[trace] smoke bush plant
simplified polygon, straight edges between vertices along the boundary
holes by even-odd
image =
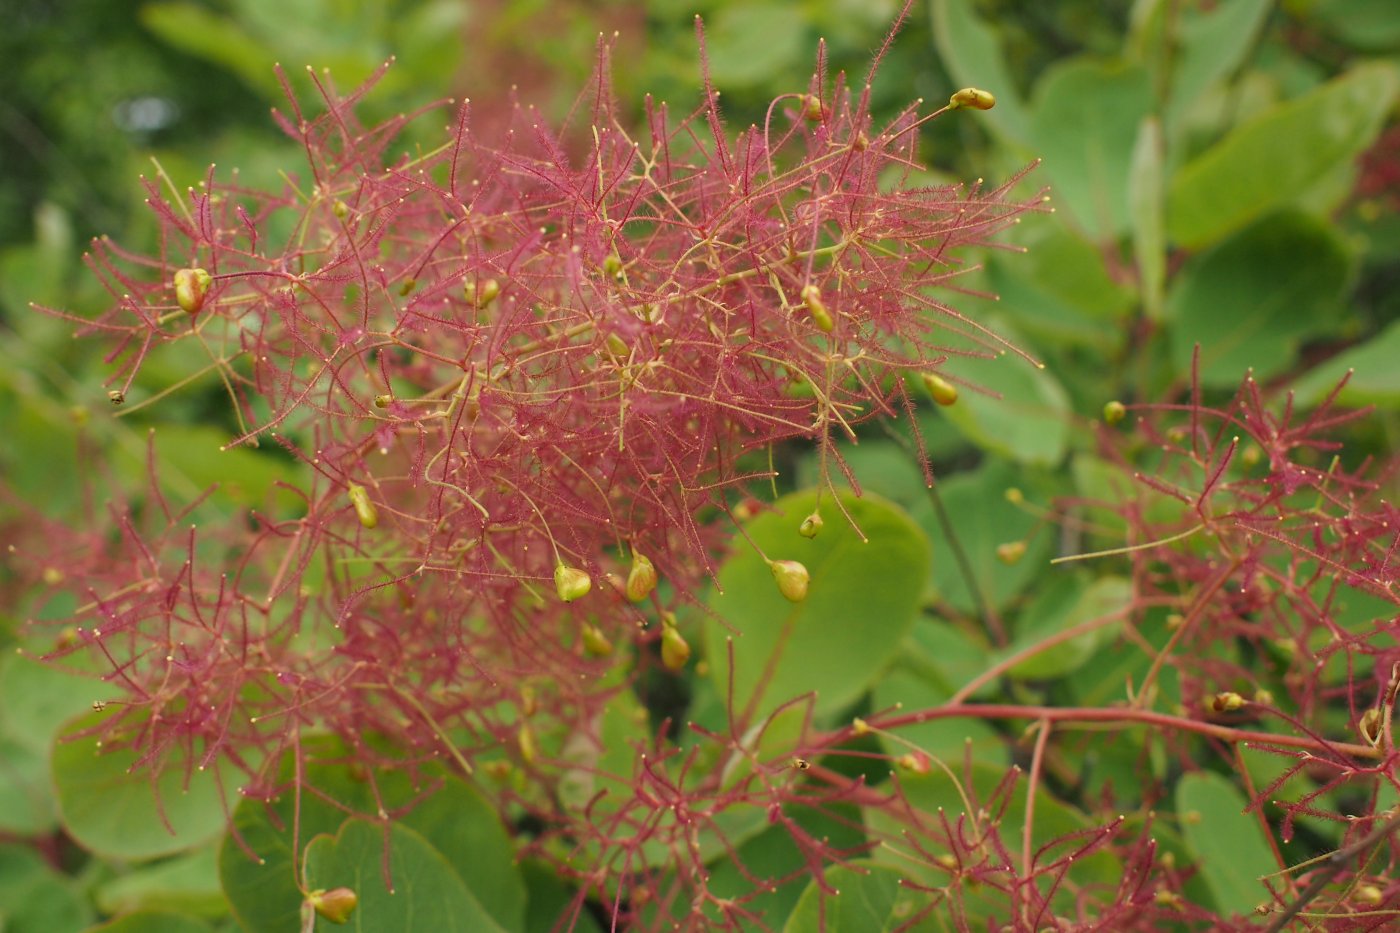
[[[869,81],[851,90],[819,64],[807,89],[775,100],[763,125],[729,135],[708,78],[700,108],[680,118],[652,100],[637,136],[617,118],[601,43],[596,81],[558,132],[521,107],[499,139],[474,135],[470,103],[452,104],[445,142],[430,152],[390,154],[409,116],[364,128],[353,109],[375,82],[344,95],[315,73],[318,115],[293,102],[279,123],[306,148],[307,167],[278,192],[249,190],[215,172],[185,194],[148,182],[162,247],[150,258],[99,239],[90,256],[115,305],[83,328],[111,344],[111,402],[133,408],[136,375],[154,353],[185,352],[221,379],[241,428],[228,447],[276,445],[291,477],[250,514],[190,523],[200,503],[176,503],[163,489],[153,445],[146,492],[98,511],[82,533],[47,525],[17,551],[36,577],[80,583],[82,605],[61,624],[50,660],[97,658],[114,692],[71,738],[129,752],[140,775],[213,773],[233,819],[221,861],[231,899],[334,921],[374,908],[375,891],[321,890],[322,867],[368,823],[386,885],[402,886],[409,829],[430,840],[453,816],[430,806],[470,778],[514,828],[519,852],[572,883],[556,925],[566,929],[596,913],[617,928],[780,928],[785,907],[802,929],[968,927],[1150,929],[1173,923],[1254,928],[1207,907],[1190,887],[1224,868],[1179,864],[1181,827],[1154,824],[1150,812],[1172,789],[1141,730],[1156,729],[1175,769],[1218,756],[1249,781],[1252,814],[1279,818],[1284,841],[1299,822],[1338,821],[1337,858],[1270,881],[1276,923],[1309,904],[1364,929],[1396,897],[1389,835],[1396,792],[1391,714],[1400,664],[1392,639],[1397,515],[1365,468],[1307,463],[1347,414],[1275,415],[1252,379],[1227,403],[1114,405],[1102,431],[1105,499],[1057,501],[1049,512],[1069,533],[1131,544],[1089,557],[1127,563],[1127,601],[1000,659],[936,707],[876,710],[835,723],[797,695],[762,716],[728,698],[726,728],[680,727],[654,697],[649,713],[635,698],[690,667],[698,627],[730,627],[701,597],[730,551],[758,555],[783,598],[798,605],[824,582],[796,559],[797,543],[853,521],[842,485],[857,485],[836,444],[865,422],[913,416],[913,384],[948,406],[959,393],[940,365],[971,342],[990,355],[1014,348],[943,301],[959,288],[959,257],[1042,204],[1012,195],[1020,175],[996,187],[915,186],[920,126],[953,110],[993,103],[970,88],[930,115],[913,106],[883,127],[871,123]],[[1138,664],[1113,702],[1025,702],[1015,665],[1112,626]],[[779,444],[802,440],[820,448],[821,482],[811,514],[791,515],[793,553],[767,552],[744,528]],[[1045,785],[1073,783],[1053,759],[1086,741],[1085,725],[1117,729],[1140,786],[1080,791],[1081,815],[1047,798]],[[973,754],[944,761],[903,735],[912,727],[948,717],[1033,725],[1010,772]],[[477,885],[478,928],[522,922]],[[1256,783],[1245,745],[1283,763]],[[780,830],[782,859],[767,863],[751,843]],[[1011,686],[1018,702],[987,702],[986,689]],[[885,913],[860,920],[853,900]]]

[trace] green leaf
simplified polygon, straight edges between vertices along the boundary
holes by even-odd
[[[102,913],[111,915],[146,910],[175,911],[212,918],[227,916],[229,904],[220,889],[216,857],[217,847],[211,844],[200,848],[189,855],[141,867],[98,886],[94,899]]]
[[[1329,175],[1338,165],[1349,162],[1375,140],[1400,86],[1400,73],[1389,63],[1364,64],[1304,96],[1273,107],[1232,131],[1225,139],[1183,167],[1172,180],[1168,202],[1167,229],[1176,242],[1193,249],[1214,242],[1276,208],[1296,202],[1316,180]]]
[[[889,735],[880,735],[881,745],[888,754],[897,757],[911,751],[911,745],[931,757],[947,763],[955,763],[961,760],[970,742],[975,760],[987,762],[1006,761],[1005,742],[998,733],[983,721],[969,718],[935,718],[900,729],[897,738]],[[898,704],[903,710],[912,711],[937,708],[948,700],[952,692],[946,685],[925,674],[900,666],[886,673],[873,689],[871,705],[873,709],[892,709]]]
[[[162,473],[172,471],[189,480],[199,490],[218,485],[214,501],[225,506],[264,506],[272,489],[278,482],[301,488],[309,486],[306,466],[292,461],[281,451],[272,446],[261,448],[237,447],[222,449],[231,438],[226,431],[207,425],[163,424],[153,432],[156,461]],[[129,483],[136,484],[145,477],[148,469],[144,449],[139,458],[127,452],[121,460],[126,469]],[[305,503],[292,493],[279,494],[279,503],[305,511]]]
[[[1024,332],[1035,340],[1094,346],[1101,354],[1111,354],[1124,339],[1125,328],[1117,325],[1133,308],[1135,293],[1109,276],[1103,253],[1078,230],[1057,218],[1018,227],[1017,245],[1025,247],[1026,253],[1013,255],[989,254],[987,266],[988,284],[1001,297],[998,306]],[[1000,390],[998,379],[986,384]],[[1008,360],[1007,367],[1021,364]]]
[[[951,826],[965,819],[964,838],[982,840],[995,831],[1010,851],[1017,852],[1025,833],[1027,792],[1023,780],[1008,781],[1005,766],[974,760],[970,769],[955,766],[950,773],[935,766],[925,773],[901,771],[899,784],[916,815],[901,817],[884,808],[868,808],[864,814],[873,838],[900,838],[915,825],[937,827],[945,818]],[[1096,824],[1081,812],[1052,795],[1042,782],[1037,789],[1030,837],[1036,865],[1046,865],[1073,852],[1086,841],[1082,833]],[[1107,851],[1101,851],[1075,858],[1063,877],[1039,879],[1045,894],[1053,883],[1055,910],[1068,912],[1076,909],[1074,890],[1114,890],[1122,877],[1123,864]],[[989,883],[976,886],[961,883],[953,896],[965,911],[969,929],[987,929],[989,920],[1003,920],[1014,909],[1002,884],[1012,881],[1010,872],[987,870],[983,876]],[[877,862],[898,868],[915,883],[940,888],[949,885],[949,873],[929,860],[908,859],[906,844],[873,850]],[[984,841],[972,857],[998,859],[991,844]],[[941,836],[926,837],[922,841],[936,855],[941,852]]]
[[[1022,486],[1027,481],[1023,473],[1005,461],[992,459],[976,471],[958,474],[938,487],[956,537],[967,557],[976,586],[994,608],[1004,608],[1042,573],[1053,544],[1047,534],[1032,534],[1038,523],[1032,514],[1005,500],[1006,489]],[[939,557],[933,568],[933,582],[940,598],[961,613],[978,613],[979,603],[973,596],[961,567],[952,557],[949,544],[930,502],[912,511],[913,517],[927,532]],[[1018,562],[1007,566],[995,556],[999,544],[1028,538],[1026,552]]]
[[[392,811],[416,801],[400,822],[440,851],[441,856],[456,872],[463,887],[469,886],[484,909],[504,927],[515,931],[523,926],[524,887],[514,862],[514,847],[494,809],[469,785],[436,769],[428,769],[421,779],[442,783],[435,793],[423,798],[424,785],[412,783],[402,772],[379,771],[374,774],[379,800],[370,782],[351,773],[346,766],[321,764],[311,760],[302,766],[301,787],[314,787],[316,792],[289,790],[269,803],[244,799],[235,811],[230,833],[225,837],[219,856],[220,879],[235,916],[247,930],[297,929],[302,897],[297,882],[302,851],[313,837],[337,833],[349,814],[374,814],[381,804]],[[322,757],[331,761],[344,752],[337,741],[324,737],[304,743],[306,758]],[[282,779],[291,780],[291,760],[282,763]],[[293,840],[293,816],[300,820],[300,836]],[[238,838],[256,855],[256,861],[239,845]]]
[[[1032,137],[1053,183],[1053,196],[1057,206],[1067,209],[1094,241],[1112,240],[1130,229],[1128,178],[1140,122],[1152,109],[1152,93],[1147,71],[1140,66],[1113,64],[1081,57],[1053,65],[1039,80],[1031,121]]]
[[[54,735],[64,723],[83,712],[90,711],[92,702],[104,695],[106,689],[99,680],[37,661],[29,657],[17,654],[0,661],[0,722],[5,733],[32,750],[41,751],[47,756]]]
[[[156,763],[159,775],[153,780],[146,765],[136,766],[138,753],[128,748],[100,749],[92,737],[69,738],[81,730],[93,728],[107,713],[92,713],[77,720],[57,736],[50,758],[63,826],[76,842],[92,852],[108,858],[143,859],[180,852],[216,838],[223,829],[237,790],[226,780],[221,783],[216,769],[194,770],[187,776],[181,762]]]
[[[303,847],[316,834],[336,832],[346,814],[317,794],[301,793],[299,811],[296,791],[289,790],[268,804],[250,799],[242,801],[235,811],[230,832],[226,835],[219,854],[220,880],[234,915],[242,926],[249,931],[299,929],[302,896],[297,884],[300,849],[294,845],[292,830],[295,818],[299,819],[300,836],[296,843]],[[329,782],[319,779],[315,785],[322,793],[338,795],[347,790],[344,785],[349,782],[342,778],[342,784],[328,786]],[[251,858],[238,843],[240,838],[257,859]]]
[[[6,735],[0,734],[0,833],[8,833],[23,837],[37,836],[52,830],[57,824],[57,810],[48,770],[47,755]]]
[[[1345,243],[1323,223],[1293,211],[1264,218],[1187,264],[1178,275],[1168,299],[1167,312],[1172,325],[1172,355],[1179,372],[1189,371],[1195,345],[1200,343],[1200,373],[1203,384],[1225,388],[1236,386],[1250,367],[1258,378],[1268,378],[1289,368],[1303,339],[1336,326],[1338,308],[1351,274],[1352,260]]]
[[[1182,113],[1190,107],[1206,89],[1238,68],[1251,48],[1272,4],[1272,0],[1225,0],[1207,9],[1193,6],[1182,9],[1171,65],[1171,85],[1168,98],[1167,122],[1174,127]]]
[[[317,931],[343,930],[376,933],[394,930],[430,930],[436,933],[504,933],[504,928],[494,921],[441,853],[416,832],[398,823],[389,823],[387,834],[383,825],[360,818],[347,819],[335,836],[319,835],[308,844],[305,859],[306,882],[310,890],[346,887],[356,892],[358,903],[343,928],[318,920]],[[393,887],[386,887],[384,872],[386,863]]]
[[[1065,676],[1078,670],[1104,642],[1111,639],[1122,626],[1124,610],[1131,604],[1133,596],[1131,581],[1121,577],[1104,576],[1086,585],[1081,577],[1049,577],[1049,584],[1024,612],[1013,643],[1001,653],[1006,658],[1032,648],[1077,626],[1120,613],[1119,618],[1031,655],[1011,668],[1010,674],[1019,679],[1047,680]]]
[[[1186,842],[1211,892],[1216,906],[1222,913],[1250,916],[1257,904],[1273,902],[1273,895],[1260,879],[1278,871],[1279,867],[1255,815],[1244,812],[1249,803],[1234,784],[1225,778],[1210,772],[1194,772],[1184,776],[1178,785],[1175,797],[1178,816]]]
[[[1324,30],[1332,33],[1349,45],[1366,50],[1383,50],[1400,48],[1400,8],[1393,4],[1378,3],[1373,0],[1314,0],[1303,8],[1304,14]]]
[[[1351,377],[1336,398],[1338,403],[1349,408],[1376,405],[1393,409],[1400,408],[1400,368],[1395,361],[1400,359],[1400,322],[1395,322],[1371,339],[1340,354],[1310,371],[1291,385],[1297,401],[1304,406],[1315,405],[1328,395],[1341,379],[1351,370]]]
[[[108,922],[89,928],[85,933],[212,933],[212,929],[205,921],[189,915],[165,911],[144,910],[121,916]]]
[[[857,698],[875,681],[914,622],[931,557],[928,540],[905,513],[878,497],[842,495],[841,504],[869,540],[863,542],[827,496],[823,508],[825,527],[814,540],[800,537],[796,527],[818,505],[815,491],[786,495],[745,527],[755,545],[774,559],[800,559],[811,573],[808,597],[801,603],[790,603],[780,594],[767,563],[751,548],[739,548],[719,570],[718,589],[707,601],[727,624],[710,623],[705,627],[706,654],[715,683],[723,695],[728,691],[731,672],[726,642],[733,627],[733,714],[737,716],[753,705],[753,723],[781,704],[814,691],[817,715],[834,712]]]
[[[1167,252],[1164,213],[1165,191],[1164,166],[1165,150],[1160,121],[1150,115],[1142,120],[1131,158],[1127,188],[1132,240],[1144,310],[1148,318],[1155,321],[1161,319],[1166,277]]]
[[[187,54],[221,66],[242,80],[251,88],[272,100],[280,100],[282,92],[271,66],[276,58],[235,19],[214,13],[193,3],[175,2],[143,4],[138,11],[142,25],[171,46]]]
[[[496,810],[475,788],[454,776],[447,776],[442,788],[410,810],[400,821],[401,825],[416,831],[444,857],[484,909],[499,925],[509,930],[523,929],[526,905],[525,885],[517,865],[515,847]],[[405,787],[400,793],[407,797],[411,789]]]
[[[574,892],[545,864],[534,861],[526,861],[520,866],[527,890],[527,912],[524,930],[528,933],[557,933],[559,929],[569,930],[573,933],[602,933],[602,929],[587,909],[574,909]]]
[[[808,52],[807,27],[800,4],[747,3],[721,6],[706,31],[706,42],[712,78],[719,89],[758,85],[775,75],[793,72]]]
[[[892,868],[867,861],[829,867],[823,875],[827,885],[836,890],[834,894],[825,893],[815,878],[808,884],[783,928],[783,933],[881,933],[905,928],[908,921],[929,903],[929,893],[901,887],[901,874]]]
[[[794,841],[792,833],[785,826],[771,826],[738,847],[734,857],[720,860],[711,870],[707,888],[718,898],[746,896],[745,908],[762,918],[771,929],[792,914],[809,881],[805,854]],[[813,838],[824,840],[837,851],[854,851],[865,842],[859,810],[854,806],[838,804],[821,811],[790,804],[784,807],[784,813]],[[756,887],[761,893],[753,896]]]
[[[971,389],[961,391],[957,403],[939,410],[967,439],[981,448],[1027,465],[1056,466],[1065,456],[1070,436],[1069,399],[1062,386],[1047,370],[1036,367],[1018,356],[1005,354],[992,359],[955,356],[942,366],[944,371],[974,386],[983,387],[1000,397],[990,396]],[[1015,345],[1024,346],[1009,326],[994,319],[983,323]]]
[[[932,0],[933,40],[943,65],[959,85],[976,87],[992,92],[998,101],[992,110],[978,114],[979,122],[984,123],[1006,141],[1021,149],[1030,148],[1030,120],[1002,51],[996,31],[978,18],[973,0]]]
[[[91,921],[90,911],[74,884],[48,867],[35,850],[25,846],[0,844],[0,919],[5,933],[77,933]]]

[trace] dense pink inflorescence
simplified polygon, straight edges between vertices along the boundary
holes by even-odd
[[[935,367],[951,353],[939,333],[956,332],[1000,353],[1005,347],[938,297],[961,272],[959,249],[983,243],[1041,200],[1010,197],[1019,176],[996,188],[916,185],[920,115],[913,106],[885,127],[871,124],[868,85],[853,94],[820,67],[807,90],[775,101],[763,126],[729,135],[709,85],[701,108],[680,120],[651,100],[639,135],[615,117],[601,46],[598,80],[559,134],[523,108],[499,139],[473,134],[470,104],[455,104],[440,148],[399,156],[391,148],[408,117],[365,128],[353,111],[367,87],[343,96],[316,77],[325,111],[313,117],[294,103],[280,124],[304,146],[309,167],[278,193],[247,189],[211,170],[199,188],[177,196],[150,182],[148,202],[161,222],[161,252],[145,258],[100,239],[89,258],[116,304],[86,329],[113,343],[113,402],[136,403],[137,375],[153,353],[184,353],[222,380],[243,427],[228,446],[281,446],[289,480],[265,505],[220,527],[190,524],[190,505],[167,502],[152,455],[150,488],[138,508],[110,507],[112,535],[30,549],[35,568],[63,561],[62,547],[79,547],[85,603],[66,624],[55,653],[91,652],[108,661],[115,698],[99,729],[108,743],[134,745],[150,767],[232,765],[246,795],[278,793],[277,764],[307,730],[331,730],[371,763],[451,760],[465,769],[503,756],[548,785],[562,736],[596,737],[601,711],[622,684],[619,663],[582,638],[585,623],[653,665],[661,611],[691,599],[731,535],[721,523],[748,482],[772,475],[767,451],[795,438],[825,445],[863,421],[907,410],[903,376]],[[734,805],[777,806],[793,783],[683,793],[642,756],[633,793],[608,819],[638,836],[623,873],[647,878],[639,825],[667,865],[694,863],[681,882],[703,890],[704,869],[684,840]],[[631,601],[610,580],[623,578],[635,552],[652,560],[663,585]],[[560,567],[593,583],[561,600]],[[657,823],[650,814],[682,800],[690,819]],[[806,850],[815,871],[833,854],[815,840]],[[603,900],[619,890],[593,878]]]

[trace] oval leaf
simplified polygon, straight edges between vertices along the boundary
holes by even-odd
[[[309,889],[351,888],[359,899],[343,930],[366,933],[396,930],[430,930],[436,933],[503,933],[503,928],[493,920],[440,852],[420,835],[400,824],[389,824],[387,835],[383,826],[362,818],[347,819],[336,836],[318,836],[308,845],[305,860],[306,882]],[[385,884],[385,864],[393,884],[392,892]],[[317,928],[334,929],[326,924]]]
[[[1209,772],[1196,772],[1183,776],[1176,790],[1176,805],[1186,844],[1192,852],[1218,909],[1223,913],[1251,916],[1256,905],[1273,902],[1274,898],[1260,879],[1277,872],[1279,868],[1255,816],[1244,812],[1249,803],[1235,785],[1223,777]]]
[[[1261,379],[1288,369],[1302,340],[1340,323],[1336,313],[1353,266],[1346,245],[1320,222],[1296,212],[1267,217],[1194,260],[1182,270],[1168,298],[1167,315],[1172,324],[1172,354],[1179,371],[1189,371],[1195,344],[1200,344],[1200,376],[1204,385],[1233,388],[1250,368]]]
[[[215,769],[191,771],[187,780],[184,768],[177,764],[162,768],[154,782],[144,766],[133,770],[138,754],[130,749],[99,750],[91,737],[66,740],[60,732],[50,757],[62,823],[69,834],[83,847],[102,856],[121,859],[141,859],[176,853],[216,838],[223,829],[237,789],[220,780]],[[88,714],[64,731],[70,734],[95,724],[101,714]]]
[[[869,540],[864,543],[826,496],[824,529],[814,540],[801,537],[796,530],[802,519],[817,507],[816,493],[808,490],[781,498],[770,511],[754,519],[745,529],[756,545],[775,559],[800,559],[810,572],[809,596],[801,603],[790,603],[780,594],[767,564],[754,550],[746,548],[735,553],[718,572],[720,592],[712,594],[708,603],[734,629],[733,716],[752,708],[754,722],[778,706],[804,694],[816,693],[815,712],[830,713],[853,701],[875,681],[914,622],[931,556],[927,538],[905,513],[879,497],[842,495],[842,504]],[[721,696],[728,692],[730,675],[726,626],[711,624],[705,628],[708,661]]]
[[[1329,176],[1336,167],[1348,163],[1374,141],[1400,85],[1394,65],[1371,64],[1362,66],[1300,98],[1279,104],[1234,130],[1225,139],[1180,169],[1172,183],[1168,204],[1168,233],[1178,242],[1191,248],[1215,241],[1273,209],[1296,201],[1316,180]]]
[[[1033,139],[1053,182],[1055,203],[1066,208],[1093,239],[1103,241],[1129,231],[1128,179],[1139,124],[1153,106],[1151,84],[1145,68],[1117,65],[1080,57],[1054,66],[1041,78],[1032,118]]]

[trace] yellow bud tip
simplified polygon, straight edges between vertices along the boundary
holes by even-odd
[[[367,490],[362,486],[352,483],[347,486],[347,493],[360,523],[365,529],[374,529],[378,523],[378,516],[376,507],[369,497]]]
[[[661,655],[664,666],[670,671],[678,671],[684,667],[690,657],[691,649],[687,641],[672,624],[663,627],[661,643]]]
[[[834,328],[834,318],[822,299],[819,288],[814,284],[808,284],[801,290],[801,297],[815,326],[824,333],[830,333]]]
[[[1120,401],[1114,400],[1105,404],[1103,411],[1103,418],[1106,423],[1111,424],[1115,424],[1123,420],[1126,415],[1126,408]]]
[[[611,655],[614,649],[612,643],[600,629],[590,624],[585,624],[582,631],[582,643],[587,654],[593,657],[605,657]]]
[[[560,599],[564,602],[571,602],[585,596],[591,589],[591,578],[585,571],[565,565],[561,563],[555,566],[554,575],[556,591]]]
[[[1017,563],[1023,558],[1026,551],[1026,545],[1024,541],[1013,541],[998,545],[995,550],[998,560],[1007,565],[1013,565]]]
[[[807,597],[809,582],[809,574],[807,569],[801,562],[789,560],[780,560],[771,562],[770,568],[781,594],[790,601],[796,603],[802,602]]]
[[[967,108],[979,110],[991,110],[995,105],[995,98],[993,94],[987,91],[975,88],[962,88],[950,96],[949,105],[952,109]]]
[[[821,515],[815,511],[804,519],[799,527],[799,534],[804,537],[810,539],[815,538],[823,527],[824,523]]]
[[[1240,710],[1246,702],[1240,694],[1233,692],[1221,692],[1212,697],[1209,703],[1211,709],[1217,712],[1226,712]]]
[[[935,402],[942,406],[952,406],[958,399],[958,391],[956,387],[936,373],[923,373],[921,378],[924,388]]]
[[[182,310],[189,314],[194,315],[202,309],[212,278],[208,272],[201,268],[184,268],[174,272],[173,281],[177,303]]]
[[[658,583],[658,574],[652,562],[644,555],[634,550],[632,563],[626,583],[625,591],[628,599],[634,602],[640,602],[646,599]]]
[[[355,891],[349,888],[342,887],[329,890],[319,890],[310,892],[307,896],[307,901],[312,907],[316,914],[332,923],[339,924],[346,924],[359,902]]]

